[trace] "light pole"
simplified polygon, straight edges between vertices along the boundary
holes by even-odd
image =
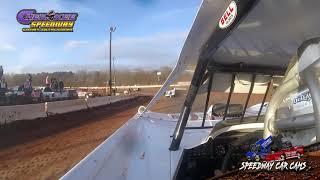
[[[112,66],[111,68],[112,62],[111,63],[112,59],[111,61],[112,54],[111,49],[112,36],[112,32],[115,32],[116,28],[117,27],[112,27],[111,25],[110,30],[110,34],[109,49],[109,62],[110,60],[109,65],[109,93],[110,97],[112,94]]]

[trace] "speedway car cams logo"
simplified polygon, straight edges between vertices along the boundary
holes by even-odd
[[[254,144],[251,145],[251,150],[246,153],[246,156],[248,160],[247,162],[242,162],[239,170],[267,170],[269,171],[273,169],[278,170],[293,170],[298,171],[305,170],[307,166],[307,162],[299,161],[286,162],[286,160],[296,158],[300,159],[304,154],[304,146],[292,146],[291,142],[287,142],[283,143],[283,149],[276,151],[271,151],[272,136],[267,137],[269,138],[259,140]]]
[[[22,28],[23,33],[24,32],[73,32],[73,29],[78,16],[78,13],[58,13],[51,10],[49,12],[45,13],[39,13],[34,9],[23,9],[18,12],[16,17],[18,22],[23,25],[28,25],[30,26],[26,28]]]

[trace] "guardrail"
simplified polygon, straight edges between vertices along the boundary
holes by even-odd
[[[60,114],[75,111],[81,110],[89,108],[94,107],[110,104],[118,101],[130,99],[135,97],[133,94],[128,96],[114,96],[98,97],[86,99],[80,99],[60,101],[48,102],[36,104],[19,105],[11,106],[0,106],[0,125],[7,124],[19,120],[30,120],[43,117],[46,117],[53,114]]]

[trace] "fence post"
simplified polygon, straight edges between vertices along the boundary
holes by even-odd
[[[45,112],[48,118],[49,115],[48,110],[48,103],[46,102],[44,103],[45,107]]]
[[[87,100],[88,102],[88,97],[85,97],[84,101],[85,99],[85,103],[88,110],[89,108],[88,104]]]

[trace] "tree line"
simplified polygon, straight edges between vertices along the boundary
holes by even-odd
[[[80,70],[82,71],[71,72],[73,71],[63,72],[54,72],[50,73],[46,72],[38,73],[31,73],[33,86],[45,86],[45,80],[48,75],[50,79],[51,78],[55,78],[59,81],[60,80],[64,81],[65,87],[71,87],[96,86],[105,87],[109,79],[109,73],[102,71],[90,71]],[[162,67],[157,70],[147,70],[141,69],[127,70],[123,69],[115,72],[115,81],[117,86],[122,85],[147,85],[162,84],[170,73],[172,69],[169,67]],[[12,73],[3,75],[4,76],[9,88],[10,87],[22,85],[26,81],[28,74],[15,74]],[[157,72],[161,72],[161,76],[158,77]],[[114,76],[112,79],[114,83]]]

